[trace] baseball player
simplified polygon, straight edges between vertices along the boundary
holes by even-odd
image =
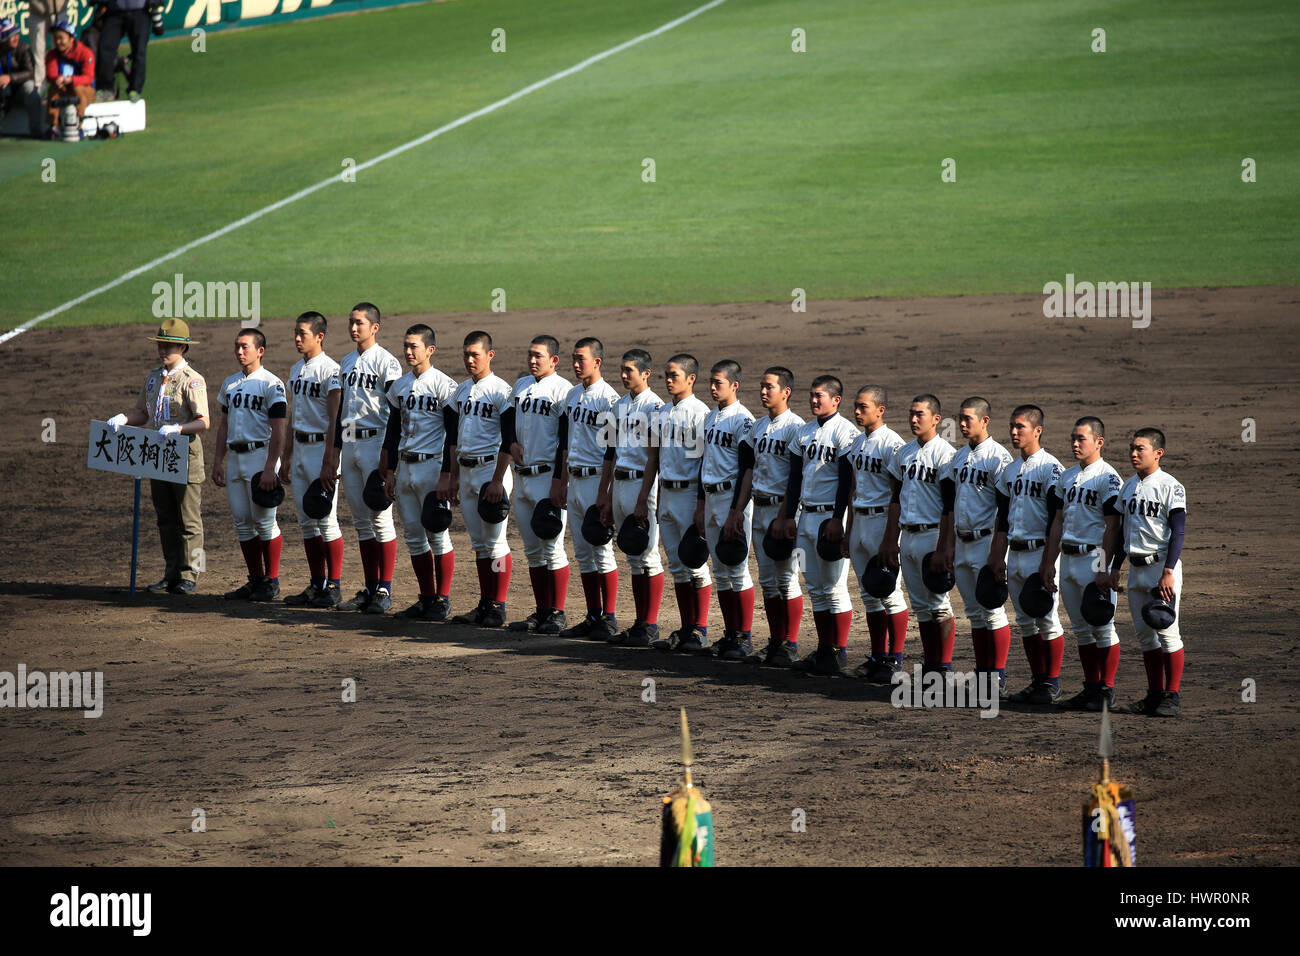
[[[264,492],[276,489],[278,457],[284,444],[287,418],[287,395],[282,381],[262,366],[266,340],[264,334],[256,328],[244,328],[236,335],[235,354],[241,370],[224,380],[216,400],[223,413],[217,432],[217,448],[212,477],[217,487],[225,487],[248,572],[248,582],[236,590],[225,594],[225,598],[268,602],[281,596],[278,578],[282,541],[275,507],[261,507],[252,498],[254,481]]]
[[[697,569],[689,568],[679,557],[681,538],[694,521],[704,438],[703,423],[709,412],[708,407],[693,395],[698,373],[698,360],[689,354],[679,353],[668,360],[665,367],[665,388],[670,400],[660,410],[657,425],[657,441],[653,441],[647,455],[646,471],[634,513],[640,521],[647,521],[651,512],[651,493],[658,481],[657,522],[672,576],[681,625],[679,629],[653,643],[657,650],[699,652],[709,649],[707,633],[712,581],[707,562]]]
[[[492,372],[491,363],[496,354],[489,333],[476,329],[464,338],[463,361],[470,378],[460,383],[453,396],[453,414],[447,424],[449,454],[442,464],[443,476],[439,485],[439,497],[461,504],[463,517],[475,552],[481,598],[474,611],[453,617],[453,622],[489,628],[505,627],[505,604],[512,572],[512,557],[506,535],[508,521],[489,524],[478,513],[479,496],[490,503],[500,502],[513,489],[509,448],[516,440],[510,385]]]
[[[389,498],[394,497],[403,522],[404,536],[419,589],[418,601],[395,616],[413,620],[446,621],[450,610],[450,592],[455,564],[450,534],[445,530],[430,536],[421,519],[426,497],[437,492],[447,445],[446,419],[458,384],[432,364],[436,347],[435,331],[426,324],[416,324],[406,330],[402,349],[409,370],[391,386],[386,396],[394,411],[389,415],[380,464]]]
[[[879,553],[889,519],[893,494],[890,467],[896,454],[906,444],[901,436],[883,422],[888,402],[886,388],[878,385],[867,385],[858,390],[854,405],[854,421],[865,430],[856,440],[849,454],[854,480],[854,497],[848,515],[848,531],[843,546],[852,564],[865,608],[871,647],[870,657],[853,671],[854,675],[874,683],[890,684],[895,672],[900,671],[909,617],[901,579],[897,578],[894,590],[885,598],[874,598],[859,584],[869,561]]]
[[[915,396],[909,410],[909,425],[914,438],[898,450],[889,466],[892,499],[899,507],[890,509],[880,549],[881,560],[891,567],[899,567],[913,612],[915,613],[923,649],[923,671],[951,670],[955,631],[955,622],[948,595],[933,593],[925,584],[921,566],[927,554],[943,555],[951,546],[955,484],[947,467],[957,450],[937,432],[942,419],[940,399],[929,393]]]
[[[379,309],[367,301],[354,306],[348,320],[349,336],[357,347],[340,362],[341,401],[334,427],[333,449],[326,454],[319,477],[325,490],[332,493],[339,473],[356,529],[365,585],[352,599],[339,605],[337,610],[381,614],[391,609],[391,584],[396,554],[396,536],[391,507],[375,512],[365,503],[364,490],[369,477],[379,466],[390,406],[385,395],[403,372],[396,358],[376,342],[381,320]]]
[[[765,370],[759,389],[759,401],[768,414],[757,419],[741,442],[738,456],[740,476],[732,507],[732,515],[740,515],[745,504],[753,503],[748,535],[758,561],[759,584],[763,591],[765,615],[769,626],[769,642],[761,656],[752,657],[751,661],[771,666],[788,667],[798,660],[797,642],[803,608],[803,599],[793,555],[783,560],[773,560],[757,542],[762,541],[773,521],[779,518],[782,499],[792,468],[788,445],[793,436],[806,423],[789,408],[794,375],[788,368],[776,366]],[[724,527],[724,532],[734,534],[737,529]]]
[[[827,541],[838,547],[844,536],[844,515],[850,501],[852,480],[848,455],[859,434],[851,423],[838,414],[843,388],[840,379],[824,374],[812,380],[808,399],[813,420],[802,425],[789,440],[790,474],[782,505],[782,536],[796,541],[795,555],[799,555],[812,606],[818,641],[817,651],[792,664],[792,669],[829,676],[844,674],[852,614],[846,581],[850,562],[843,556],[831,561],[821,557],[816,546],[821,524],[829,519]]]
[[[649,386],[653,358],[644,349],[631,349],[623,355],[619,373],[627,393],[614,404],[613,413],[617,429],[617,440],[605,451],[598,502],[605,524],[619,527],[635,511],[645,475],[652,434],[664,403]],[[657,487],[652,485],[647,498],[646,526],[649,544],[641,554],[628,554],[636,620],[628,630],[608,638],[609,642],[637,646],[648,646],[658,638],[658,618],[664,584],[657,517]]]
[[[150,486],[165,562],[164,577],[147,588],[151,594],[191,595],[197,590],[198,557],[203,551],[204,538],[201,511],[201,491],[205,473],[202,444],[199,434],[210,427],[205,379],[185,359],[190,344],[194,344],[184,320],[166,318],[151,341],[156,342],[160,366],[152,370],[140,391],[134,408],[128,413],[118,413],[105,422],[115,431],[123,425],[155,427],[162,441],[173,435],[184,436],[188,444],[188,483],[183,485],[151,479]]]
[[[1101,457],[1105,441],[1104,425],[1098,417],[1086,416],[1076,421],[1070,438],[1076,464],[1066,470],[1048,494],[1048,511],[1052,516],[1039,572],[1048,590],[1056,590],[1058,556],[1064,555],[1059,575],[1060,592],[1076,638],[1084,677],[1084,690],[1060,705],[1067,708],[1100,711],[1105,706],[1114,709],[1114,680],[1120,657],[1120,647],[1113,620],[1099,626],[1090,625],[1081,612],[1085,590],[1107,566],[1100,554],[1105,535],[1117,538],[1120,516],[1117,505],[1122,483],[1117,471]]]
[[[1026,579],[1039,571],[1048,529],[1048,491],[1058,483],[1063,471],[1059,461],[1041,446],[1044,416],[1037,405],[1020,405],[1011,414],[1010,430],[1011,444],[1020,453],[1003,470],[996,487],[998,513],[990,546],[989,566],[997,580],[1007,584],[1033,679],[1025,689],[1007,698],[1016,703],[1053,704],[1060,700],[1059,675],[1063,656],[1062,629],[1059,622],[1056,593],[1047,614],[1035,619],[1021,607],[1021,596]]]
[[[1184,666],[1184,652],[1177,619],[1182,581],[1180,556],[1184,544],[1186,500],[1185,488],[1159,466],[1165,453],[1165,435],[1160,429],[1149,427],[1136,430],[1130,444],[1130,460],[1136,473],[1121,488],[1119,503],[1122,516],[1122,530],[1107,538],[1102,547],[1107,555],[1112,554],[1110,575],[1098,574],[1097,584],[1119,593],[1119,572],[1126,555],[1132,564],[1127,583],[1131,613],[1142,651],[1148,683],[1147,697],[1130,705],[1130,712],[1173,718],[1179,715],[1181,678]],[[1154,596],[1167,603],[1175,616],[1170,626],[1158,630],[1147,623],[1141,610]]]
[[[570,573],[564,543],[565,513],[561,511],[561,533],[551,540],[540,539],[532,530],[531,521],[537,504],[550,497],[555,475],[559,426],[565,415],[565,402],[574,385],[557,373],[560,343],[551,335],[539,335],[532,339],[528,352],[529,375],[520,378],[515,384],[512,397],[517,440],[511,447],[515,479],[513,506],[528,565],[536,610],[524,620],[510,623],[509,630],[559,635],[567,623],[564,610]]]
[[[949,462],[946,473],[956,484],[954,515],[955,539],[950,537],[941,562],[944,569],[953,571],[970,626],[977,672],[997,673],[1000,689],[1005,688],[1005,671],[1010,641],[1010,625],[1003,607],[987,611],[976,596],[979,572],[988,564],[997,515],[996,487],[1001,472],[1012,460],[1011,454],[998,442],[990,437],[991,406],[985,398],[972,397],[962,401],[957,422],[966,441]]]
[[[302,358],[292,366],[289,378],[291,428],[287,432],[279,473],[280,481],[292,487],[311,578],[303,592],[284,598],[285,605],[333,608],[341,603],[340,587],[343,543],[337,516],[337,498],[332,498],[328,516],[314,520],[303,511],[302,496],[321,471],[323,460],[332,438],[332,422],[337,418],[341,395],[339,365],[322,349],[328,322],[320,312],[308,311],[298,316],[294,328],[294,343]]]
[[[753,653],[752,636],[755,596],[748,560],[753,512],[753,502],[738,503],[740,447],[754,425],[754,417],[737,397],[743,368],[734,360],[723,360],[711,367],[709,389],[717,407],[704,420],[705,445],[702,459],[695,524],[708,541],[719,602],[724,622],[724,637],[713,646],[714,653],[722,659],[743,660]],[[727,538],[744,538],[746,545],[745,559],[737,565],[729,565],[720,560],[716,552],[719,539],[724,536],[724,525]]]
[[[579,533],[586,511],[596,504],[614,403],[619,399],[616,391],[602,378],[603,346],[599,339],[588,337],[576,341],[572,355],[573,370],[578,382],[569,392],[557,433],[556,467],[551,494],[552,502],[562,508],[566,507],[586,603],[586,616],[577,624],[560,632],[562,637],[587,637],[605,641],[618,633],[614,614],[618,587],[618,574],[611,541],[595,547]]]

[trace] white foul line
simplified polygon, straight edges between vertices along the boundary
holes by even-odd
[[[712,0],[707,3],[659,27],[590,57],[572,66],[525,87],[503,98],[356,166],[350,171],[359,172],[413,149],[474,120],[495,111],[555,82],[570,76],[642,42],[662,34],[727,1]],[[340,174],[336,174],[258,210],[217,230],[181,246],[98,287],[56,307],[0,335],[0,345],[48,319],[81,304],[197,247],[219,238],[341,180]]]

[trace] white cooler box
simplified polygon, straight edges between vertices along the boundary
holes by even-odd
[[[143,98],[136,102],[122,100],[92,103],[87,106],[82,119],[81,129],[88,137],[96,135],[101,123],[116,122],[121,133],[129,133],[143,131],[146,127],[146,102]]]

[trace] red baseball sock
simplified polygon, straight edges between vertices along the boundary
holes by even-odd
[[[366,586],[370,588],[379,578],[379,568],[381,556],[378,544],[373,538],[360,541],[358,547]]]
[[[729,631],[735,629],[735,620],[734,591],[718,588],[717,593],[718,602],[723,619],[724,628]]]
[[[888,632],[888,613],[883,611],[867,612],[866,617],[870,637],[871,653],[872,658],[882,659],[886,652]]]
[[[562,567],[549,572],[551,578],[549,591],[553,609],[563,610],[565,606],[570,575],[570,566],[566,564]]]
[[[1121,655],[1120,644],[1117,642],[1104,648],[1098,647],[1097,651],[1099,680],[1104,687],[1113,687]]]
[[[601,582],[602,576],[600,572],[579,572],[585,598],[588,616],[599,616],[602,610],[601,593]]]
[[[1027,661],[1034,677],[1042,676],[1044,671],[1041,643],[1038,633],[1027,636],[1021,635]]]
[[[1157,649],[1143,652],[1143,662],[1147,677],[1149,691],[1158,692],[1165,690],[1165,673],[1163,659],[1164,655],[1161,649]]]
[[[1175,693],[1179,692],[1184,663],[1184,649],[1180,647],[1177,651],[1163,654],[1163,669],[1165,685],[1165,689]]]
[[[694,626],[695,608],[695,600],[694,589],[691,583],[687,582],[674,582],[674,592],[678,607],[682,628],[688,630]]]
[[[455,565],[455,555],[453,550],[434,556],[434,564],[437,596],[446,597],[450,595],[451,588]]]
[[[273,538],[262,542],[263,560],[266,570],[266,575],[278,580],[283,541],[283,534],[278,534]]]
[[[831,613],[830,629],[833,631],[835,648],[847,648],[851,631],[852,615],[851,610],[837,613]]]
[[[418,581],[419,593],[421,597],[430,597],[436,593],[434,559],[431,552],[410,555],[411,564]]]
[[[552,606],[550,592],[552,581],[551,572],[544,566],[529,566],[528,571],[536,608],[540,610],[549,610]]]
[[[645,620],[649,594],[648,575],[642,574],[632,574],[631,579],[631,587],[633,591],[635,620],[639,622]]]
[[[341,580],[344,550],[344,544],[342,536],[324,543],[328,567],[328,580]]]
[[[711,599],[713,590],[712,585],[706,585],[697,589],[693,588],[695,603],[695,619],[694,626],[703,628],[708,626]]]
[[[1097,646],[1093,644],[1079,644],[1078,651],[1085,683],[1094,684],[1099,683],[1101,679],[1101,669]]]
[[[769,628],[769,640],[773,642],[785,640],[786,626],[785,618],[788,610],[788,602],[782,597],[765,595],[764,607],[765,615]]]
[[[909,610],[904,610],[889,615],[889,653],[903,654],[909,618]]]
[[[1043,648],[1042,652],[1045,663],[1044,676],[1050,679],[1059,679],[1060,672],[1064,654],[1064,640],[1060,637],[1049,641],[1040,637]]]
[[[325,554],[325,546],[321,537],[318,535],[303,539],[303,544],[309,567],[310,576],[314,579],[327,577]]]
[[[493,584],[490,592],[493,596],[492,600],[498,603],[505,603],[507,599],[512,572],[512,554],[507,553],[500,558],[489,561],[489,570]]]
[[[617,569],[602,574],[600,584],[604,614],[614,614],[616,609],[619,575]]]
[[[942,643],[939,634],[939,624],[934,621],[918,621],[918,629],[923,649],[923,661],[927,664],[941,663]]]
[[[247,568],[250,580],[257,580],[264,576],[263,553],[260,540],[256,537],[240,541],[240,545]]]
[[[379,543],[380,561],[380,573],[377,578],[381,581],[391,582],[394,576],[397,548],[397,542],[395,539]]]
[[[821,611],[813,610],[813,619],[818,641],[818,649],[833,647],[833,638],[830,632],[834,627],[828,628],[828,620],[831,616],[829,611]]]
[[[489,601],[495,589],[491,567],[493,559],[483,558],[476,558],[476,568],[479,586],[481,602]]]
[[[988,666],[1000,670],[1006,669],[1011,637],[1009,623],[995,630],[990,630],[990,650],[991,656]]]
[[[753,626],[755,599],[755,592],[753,586],[740,592],[736,592],[737,610],[739,620],[737,629],[743,632],[752,632]]]
[[[951,664],[954,651],[956,623],[955,618],[946,622],[938,624],[938,634],[941,657],[940,663]]]
[[[800,630],[803,608],[803,597],[800,595],[786,600],[785,621],[785,640],[797,644]]]
[[[990,656],[989,649],[989,632],[986,628],[971,626],[971,637],[976,667],[977,671],[988,669]]]
[[[648,576],[648,588],[647,607],[644,621],[649,624],[657,625],[665,583],[665,575],[661,572],[657,574]]]

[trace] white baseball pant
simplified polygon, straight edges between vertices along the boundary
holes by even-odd
[[[396,488],[396,505],[402,519],[405,542],[412,557],[432,552],[437,556],[453,550],[449,530],[430,536],[421,521],[424,500],[428,494],[435,492],[441,476],[441,458],[434,458],[419,462],[398,462]]]
[[[1093,644],[1100,648],[1105,648],[1119,642],[1113,620],[1102,626],[1094,626],[1087,623],[1081,614],[1083,592],[1087,585],[1095,581],[1100,565],[1100,550],[1089,554],[1073,555],[1061,554],[1058,575],[1061,601],[1064,605],[1078,644],[1082,646]],[[1104,593],[1114,603],[1114,595],[1108,591]]]
[[[752,548],[753,539],[752,534],[746,535],[746,557],[740,564],[733,566],[726,565],[717,558],[716,549],[724,525],[730,512],[733,493],[729,491],[705,495],[705,532],[709,547],[713,573],[719,590],[740,592],[753,588],[753,583],[749,568],[749,552]],[[742,531],[752,526],[753,514],[753,505],[752,501],[745,506],[741,526]]]
[[[935,528],[928,531],[914,533],[903,530],[900,536],[900,553],[901,573],[912,609],[918,622],[934,621],[943,624],[954,618],[948,594],[935,594],[925,586],[922,574],[922,563],[925,555],[935,550],[938,542],[939,530]]]
[[[568,562],[564,547],[564,530],[568,524],[566,511],[561,512],[562,527],[559,536],[550,540],[543,540],[533,533],[531,526],[532,516],[539,502],[549,498],[553,472],[547,472],[537,475],[516,476],[512,499],[512,507],[524,548],[525,557],[530,568],[544,567],[553,571],[567,566]]]
[[[1042,559],[1042,547],[1027,551],[1009,550],[1007,556],[1007,582],[1018,628],[1022,637],[1028,637],[1038,634],[1046,640],[1053,640],[1062,636],[1063,632],[1058,616],[1059,592],[1053,594],[1053,602],[1048,614],[1040,618],[1032,618],[1020,607],[1020,595],[1027,578],[1039,571]],[[1059,584],[1059,567],[1057,577]]]
[[[478,502],[481,487],[491,481],[496,469],[496,459],[472,468],[460,467],[459,478],[459,490],[463,516],[477,559],[491,559],[503,557],[511,552],[506,533],[508,520],[493,524],[486,523],[478,514]],[[511,496],[513,488],[513,475],[508,467],[502,478],[505,493]]]
[[[771,523],[781,511],[781,503],[757,507],[751,500],[752,513],[750,521],[750,543],[758,563],[760,588],[765,598],[782,598],[791,600],[801,595],[801,591],[794,556],[778,562],[768,557],[762,546],[763,537]]]
[[[656,515],[658,486],[657,482],[652,486],[648,501],[649,520],[648,525],[649,544],[641,555],[625,554],[632,575],[652,576],[664,573],[659,548],[659,529]],[[638,479],[614,480],[612,490],[612,507],[615,531],[619,529],[627,516],[633,514],[643,481]]]
[[[595,505],[599,490],[600,475],[598,474],[581,478],[570,476],[567,487],[568,523],[573,532],[572,537],[574,551],[580,573],[609,573],[617,569],[612,540],[598,547],[590,544],[580,532],[586,510]]]
[[[1008,620],[1004,607],[988,610],[981,605],[976,596],[978,576],[982,568],[987,565],[991,551],[992,534],[969,542],[958,539],[955,549],[954,570],[958,588],[965,606],[965,613],[972,628],[995,631],[1007,626]]]
[[[686,489],[674,489],[662,488],[658,508],[658,525],[668,561],[668,569],[675,583],[680,584],[690,582],[693,588],[697,590],[712,585],[712,578],[707,560],[699,569],[688,568],[680,559],[678,552],[683,535],[694,522],[695,509],[698,502],[698,488],[694,483]]]
[[[893,592],[883,599],[874,598],[861,587],[861,576],[865,572],[867,564],[878,552],[883,539],[888,516],[884,513],[877,515],[854,515],[850,538],[850,559],[866,613],[886,612],[892,615],[907,610],[907,605],[903,590],[901,576],[896,577],[896,586]]]
[[[257,481],[265,467],[268,449],[264,447],[243,453],[228,451],[226,459],[226,490],[239,541],[247,541],[256,538],[270,542],[280,535],[276,508],[262,508],[253,502],[251,481]]]
[[[828,611],[836,614],[852,610],[847,584],[850,561],[845,558],[829,561],[824,560],[817,554],[816,545],[820,525],[831,516],[830,512],[811,513],[805,510],[798,520],[794,559],[802,568],[813,611],[817,612]]]
[[[342,534],[337,518],[338,493],[333,496],[329,514],[321,519],[313,519],[307,516],[302,507],[302,499],[312,482],[320,476],[326,446],[324,442],[306,443],[295,442],[293,448],[293,462],[291,474],[291,486],[295,502],[296,512],[303,538],[308,539],[319,536],[326,542],[338,539]]]
[[[1142,607],[1153,599],[1150,590],[1158,585],[1164,569],[1164,561],[1160,560],[1152,565],[1141,567],[1131,565],[1127,584],[1129,601],[1134,627],[1139,639],[1139,646],[1143,652],[1161,649],[1166,653],[1174,653],[1183,647],[1179,627],[1178,616],[1170,628],[1158,632],[1147,625],[1141,614]],[[1172,603],[1177,616],[1180,610],[1182,577],[1181,560],[1172,568],[1175,584],[1175,597]]]
[[[395,540],[396,535],[391,506],[380,512],[373,512],[365,502],[363,495],[367,478],[378,467],[383,438],[382,429],[380,434],[363,440],[344,441],[340,458],[342,484],[353,518],[359,541],[374,539],[382,543]]]

